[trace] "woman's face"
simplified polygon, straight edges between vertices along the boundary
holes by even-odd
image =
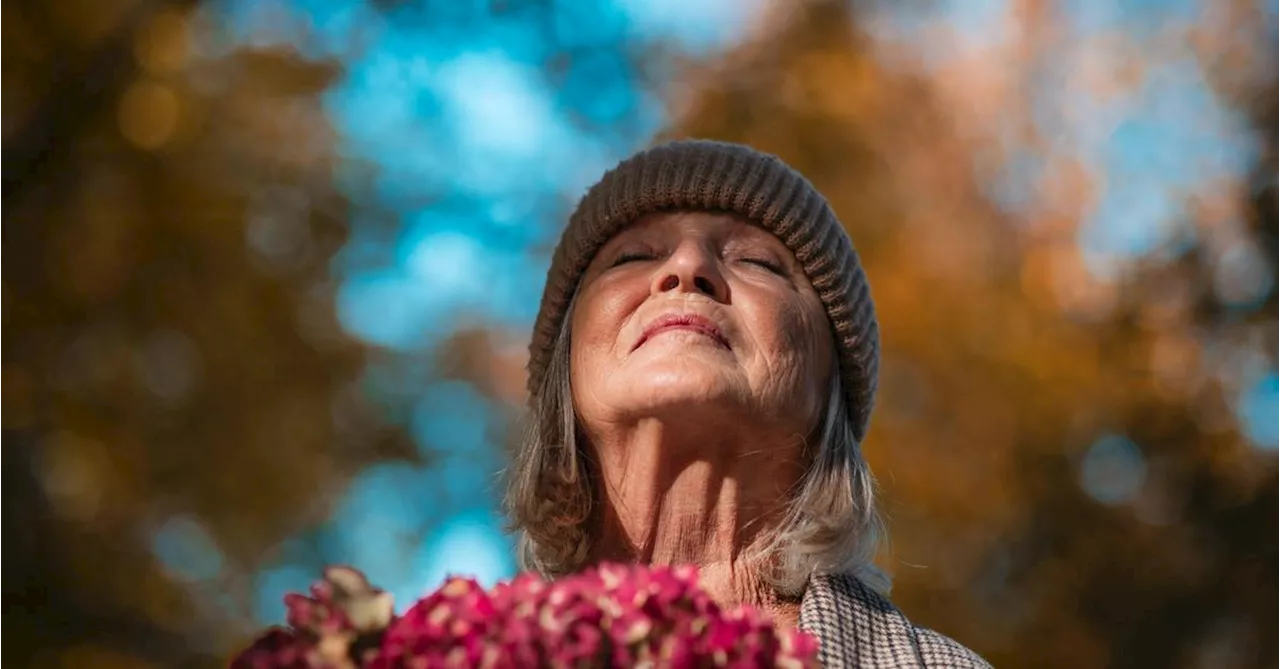
[[[824,308],[791,252],[769,232],[727,214],[680,212],[648,216],[616,235],[599,251],[584,276],[571,323],[571,381],[577,414],[589,433],[607,424],[628,424],[643,418],[691,419],[703,426],[767,427],[805,435],[815,425],[832,372],[833,346]]]

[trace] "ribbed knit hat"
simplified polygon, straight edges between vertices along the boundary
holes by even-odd
[[[879,357],[878,325],[865,273],[850,239],[827,202],[807,179],[776,157],[741,145],[705,140],[681,140],[653,147],[624,160],[590,188],[572,215],[553,257],[530,346],[528,389],[532,400],[539,393],[557,336],[580,279],[598,250],[617,232],[646,214],[663,211],[734,212],[774,234],[793,252],[826,309],[832,327],[846,399],[857,440],[864,439],[876,388]]]

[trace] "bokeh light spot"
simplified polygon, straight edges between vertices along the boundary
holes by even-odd
[[[182,515],[169,518],[153,533],[151,541],[152,551],[161,562],[172,572],[186,579],[196,581],[207,580],[217,576],[224,564],[222,553],[203,525],[192,517]]]
[[[341,535],[344,548],[343,553],[354,566],[383,579],[393,580],[404,575],[415,537],[432,518],[428,489],[432,480],[428,474],[414,467],[398,464],[386,464],[367,469],[353,483],[332,522]]]
[[[766,3],[756,0],[702,0],[698,2],[687,2],[680,0],[622,0],[616,4],[626,14],[629,23],[636,31],[648,34],[661,35],[678,40],[682,47],[695,54],[705,54],[730,44],[751,27],[764,12]]]
[[[480,279],[486,258],[485,249],[471,236],[459,232],[449,231],[432,234],[412,241],[405,250],[405,267],[415,281],[421,281],[430,290],[445,294],[474,291],[478,285],[489,283]]]
[[[423,308],[433,300],[428,288],[415,284],[399,271],[382,271],[356,275],[342,284],[337,295],[337,311],[340,322],[347,331],[371,343],[392,348],[403,348],[411,346],[421,340],[430,312]]]
[[[138,373],[147,389],[158,399],[167,404],[176,404],[186,398],[200,381],[200,352],[185,335],[175,330],[167,329],[152,333],[135,353],[135,365]]]
[[[1274,273],[1256,245],[1242,242],[1234,245],[1222,254],[1214,267],[1213,283],[1215,291],[1223,301],[1234,306],[1244,308],[1257,306],[1271,291],[1275,285]]]
[[[1237,407],[1237,413],[1245,433],[1256,447],[1274,450],[1280,445],[1280,379],[1274,370],[1250,387],[1241,395]]]
[[[257,576],[254,590],[255,594],[253,609],[254,616],[260,622],[266,624],[278,624],[283,621],[285,615],[284,596],[290,593],[305,593],[309,585],[318,579],[318,572],[297,565],[287,565],[280,567],[261,571]]]
[[[1146,477],[1146,461],[1140,449],[1130,440],[1120,435],[1107,435],[1096,441],[1086,454],[1080,466],[1080,486],[1094,499],[1104,504],[1114,506],[1132,501],[1140,491]]]
[[[135,46],[135,52],[138,62],[149,71],[155,74],[167,73],[179,69],[185,61],[188,50],[188,31],[186,19],[183,14],[176,10],[162,10],[151,20],[150,24],[141,34]]]
[[[441,74],[441,92],[450,102],[457,117],[457,128],[471,147],[477,150],[524,156],[536,155],[545,146],[548,128],[555,126],[555,112],[547,91],[537,85],[540,80],[538,71],[525,68],[500,53],[465,54],[444,67]]]
[[[470,576],[486,587],[491,587],[499,581],[513,576],[516,571],[512,546],[508,537],[503,533],[500,520],[490,512],[458,514],[441,526],[437,533],[424,544],[418,572],[421,576],[417,586],[396,595],[396,602],[406,603],[435,589],[450,575]]]
[[[105,491],[105,471],[110,465],[109,455],[105,446],[96,440],[78,435],[65,430],[46,439],[40,452],[39,473],[45,491],[57,512],[65,518],[82,522],[92,521],[99,513]]]
[[[497,492],[492,484],[502,464],[498,449],[489,443],[487,431],[493,423],[495,415],[487,401],[470,383],[448,382],[434,385],[426,391],[415,409],[411,424],[412,432],[425,457],[432,461],[441,480],[437,491],[446,495],[449,502],[461,505],[482,504]]]
[[[128,89],[122,99],[119,108],[119,123],[122,134],[131,142],[141,148],[148,149],[156,149],[164,145],[172,136],[177,126],[180,111],[177,95],[168,87],[152,81],[139,81]]]

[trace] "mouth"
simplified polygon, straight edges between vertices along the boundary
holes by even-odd
[[[677,330],[697,333],[712,339],[725,349],[731,350],[731,346],[718,325],[713,321],[705,317],[693,314],[667,314],[656,319],[647,326],[632,350],[637,349],[655,336],[664,332]]]

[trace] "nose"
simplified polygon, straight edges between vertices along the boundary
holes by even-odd
[[[657,270],[652,288],[653,294],[677,292],[682,293],[700,293],[718,302],[725,302],[728,295],[728,287],[719,269],[718,257],[711,249],[703,248],[701,244],[686,243],[677,248]]]

